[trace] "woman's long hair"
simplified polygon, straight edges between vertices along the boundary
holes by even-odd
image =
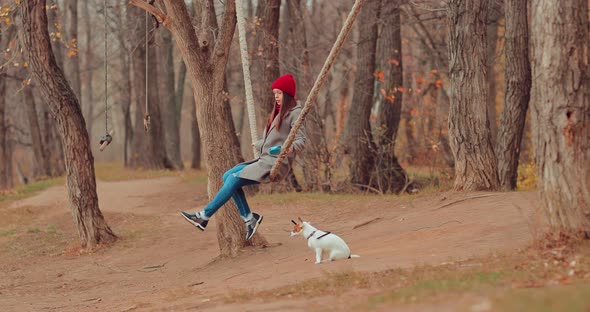
[[[295,107],[297,104],[296,99],[292,96],[284,92],[283,93],[283,102],[280,108],[279,113],[279,117],[276,123],[276,129],[280,129],[283,120],[288,111]],[[276,116],[274,110],[270,117],[266,127],[266,132],[270,129],[272,122]]]

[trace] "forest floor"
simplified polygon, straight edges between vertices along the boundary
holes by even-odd
[[[77,236],[67,204],[65,187],[62,182],[27,197],[0,201],[0,311],[11,311],[361,311],[372,310],[429,311],[503,311],[510,310],[587,311],[590,307],[590,248],[586,242],[573,249],[558,243],[551,245],[532,244],[543,228],[537,195],[533,192],[484,193],[436,192],[399,196],[306,194],[296,193],[257,195],[250,199],[251,208],[265,216],[259,231],[273,246],[262,249],[247,249],[235,259],[216,260],[219,253],[215,217],[205,232],[198,231],[179,215],[179,211],[202,206],[206,201],[206,176],[159,176],[151,178],[113,181],[98,180],[99,205],[110,226],[120,238],[116,243],[88,252],[79,250]],[[298,217],[310,222],[317,228],[339,234],[360,258],[316,265],[313,254],[302,237],[290,238],[291,220]]]

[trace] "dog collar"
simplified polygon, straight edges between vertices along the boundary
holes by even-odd
[[[330,232],[326,232],[317,238],[318,240],[325,236],[329,235],[330,234],[332,233]],[[317,231],[313,231],[307,238],[309,240],[316,232]]]

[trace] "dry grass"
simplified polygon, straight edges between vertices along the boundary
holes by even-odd
[[[241,303],[253,300],[268,302],[282,299],[332,296],[349,297],[341,295],[362,289],[369,293],[369,297],[353,298],[354,310],[365,310],[416,303],[435,303],[439,301],[452,302],[468,295],[488,297],[493,306],[499,310],[532,311],[579,311],[590,308],[590,277],[590,241],[566,241],[558,243],[545,241],[544,247],[537,243],[527,249],[515,254],[497,255],[434,266],[421,266],[406,270],[399,269],[373,273],[359,272],[346,272],[328,275],[322,278],[313,279],[297,284],[260,292],[239,291],[229,294],[225,299],[225,303]]]

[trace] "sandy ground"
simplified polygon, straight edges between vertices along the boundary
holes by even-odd
[[[342,310],[365,297],[362,289],[341,295],[315,297],[308,300],[296,299],[283,299],[270,302],[253,300],[245,304],[227,304],[225,298],[229,295],[273,289],[336,273],[356,271],[369,272],[427,264],[433,265],[495,253],[516,250],[532,240],[538,202],[533,192],[487,193],[445,193],[411,196],[352,196],[319,201],[301,195],[301,199],[264,206],[255,196],[250,202],[265,218],[259,230],[274,247],[245,250],[239,257],[228,260],[214,261],[219,254],[215,222],[211,222],[206,232],[198,231],[179,216],[178,211],[205,204],[206,191],[203,185],[196,187],[173,177],[155,179],[98,183],[99,203],[107,221],[121,239],[115,245],[90,253],[78,253],[76,247],[76,232],[67,206],[65,187],[53,187],[33,197],[19,201],[0,209],[0,254],[0,310],[5,311],[282,311],[313,311]],[[320,229],[333,232],[342,237],[361,258],[318,265],[314,264],[314,255],[302,237],[290,238],[291,220],[300,217]],[[436,311],[453,310],[452,304],[448,308],[443,305],[436,306]],[[417,305],[406,309],[421,310]]]

